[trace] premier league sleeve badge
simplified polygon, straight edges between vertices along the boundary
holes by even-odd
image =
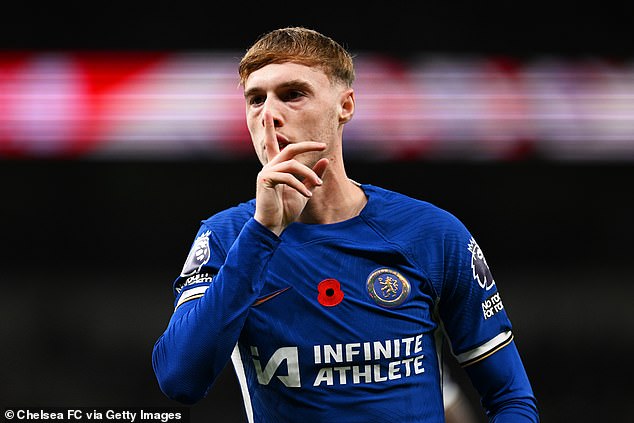
[[[210,231],[206,231],[196,238],[187,258],[180,275],[182,277],[187,277],[195,274],[200,271],[200,268],[208,262],[210,258],[210,252],[209,241]]]
[[[481,249],[473,237],[472,237],[468,245],[469,252],[471,252],[471,262],[472,276],[478,283],[480,287],[489,291],[495,284],[495,283],[488,265]]]

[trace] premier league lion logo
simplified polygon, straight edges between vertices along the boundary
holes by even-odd
[[[208,262],[210,258],[209,239],[210,232],[209,230],[197,237],[191,249],[181,272],[181,277],[188,277],[200,271],[200,268]]]
[[[492,274],[481,249],[476,242],[474,238],[471,238],[467,249],[472,253],[471,266],[473,278],[477,281],[480,287],[487,290],[491,289],[495,284]]]

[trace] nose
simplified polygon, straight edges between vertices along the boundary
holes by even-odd
[[[267,110],[272,117],[275,128],[283,126],[283,120],[279,111],[275,105],[273,99],[267,98],[264,104],[262,111],[262,116],[261,123],[264,128],[265,124],[265,118]]]

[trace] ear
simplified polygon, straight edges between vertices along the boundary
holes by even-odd
[[[340,106],[339,123],[344,124],[348,122],[352,119],[354,113],[355,107],[354,91],[352,88],[348,88],[341,93],[340,100]]]

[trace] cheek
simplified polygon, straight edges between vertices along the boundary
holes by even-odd
[[[257,139],[261,138],[262,136],[261,132],[263,131],[261,124],[258,124],[255,119],[252,119],[247,116],[247,127],[253,143],[255,144]]]
[[[248,128],[249,133],[251,137],[253,143],[255,144],[257,138],[257,132],[254,128],[249,125]]]
[[[247,128],[251,137],[251,141],[257,156],[262,164],[266,164],[266,158],[261,141],[263,137],[263,128],[259,125],[255,124],[253,120],[250,120],[247,115]]]
[[[329,109],[324,108],[316,112],[304,117],[303,122],[305,128],[312,128],[313,135],[324,136],[330,135],[333,133],[333,129],[337,128],[338,124],[338,118],[336,113]]]
[[[245,118],[246,123],[248,128],[250,132],[254,129],[255,117],[254,115],[247,112]]]

